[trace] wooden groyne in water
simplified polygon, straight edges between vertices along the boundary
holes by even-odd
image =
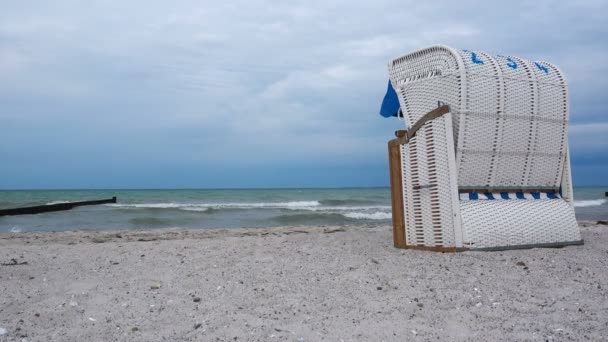
[[[59,211],[68,210],[79,206],[104,204],[111,203],[116,203],[117,201],[116,197],[111,197],[113,198],[107,199],[84,201],[72,202],[51,204],[36,206],[25,207],[8,209],[0,209],[0,216],[17,215],[37,214],[47,212]]]

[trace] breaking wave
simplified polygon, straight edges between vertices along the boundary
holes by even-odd
[[[268,202],[234,203],[176,203],[172,202],[164,203],[140,203],[106,204],[106,206],[122,209],[142,209],[155,210],[170,209],[191,212],[197,212],[207,214],[220,214],[224,212],[239,210],[279,210],[284,212],[272,215],[269,219],[284,224],[294,224],[306,222],[311,223],[341,223],[356,220],[388,220],[392,218],[390,205],[362,205],[366,201],[340,200],[312,200],[310,201]],[[154,224],[158,222],[131,222],[139,224]]]
[[[319,206],[321,205],[318,201],[293,201],[289,202],[284,202],[236,203],[144,203],[122,204],[106,204],[106,206],[121,208],[137,208],[160,209],[182,209],[192,211],[203,211],[208,208],[219,209],[224,208],[247,209],[272,208],[279,209],[302,208],[307,208]]]
[[[46,203],[46,205],[61,204],[65,203],[69,203],[71,201],[59,200],[55,200],[57,201],[53,201]]]
[[[118,208],[165,209],[177,209],[191,211],[202,211],[226,209],[277,209],[300,210],[320,211],[331,210],[339,211],[346,210],[373,210],[371,209],[381,210],[390,209],[390,206],[382,205],[377,205],[349,206],[345,205],[333,206],[321,203],[323,201],[292,201],[290,202],[274,202],[230,203],[139,203],[132,203],[106,204],[106,206]],[[343,204],[340,200],[334,204]]]
[[[350,212],[352,213],[347,213],[341,214],[346,217],[356,219],[382,220],[387,220],[392,219],[392,214],[389,212],[375,212],[371,213],[357,212]]]
[[[343,206],[359,206],[372,205],[377,204],[376,202],[368,200],[354,199],[324,199],[319,201],[320,204],[324,206],[332,206],[336,207]]]
[[[608,200],[604,199],[597,199],[595,200],[575,200],[574,203],[574,207],[589,207],[600,206],[606,203]]]

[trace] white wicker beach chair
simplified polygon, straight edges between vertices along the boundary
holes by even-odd
[[[410,130],[397,132],[398,138],[389,142],[395,247],[454,251],[468,249],[503,249],[582,244],[572,204],[573,200],[567,137],[569,114],[568,88],[564,77],[558,68],[549,63],[529,61],[513,56],[493,56],[480,52],[453,49],[445,46],[433,46],[398,58],[389,63],[390,82],[398,96],[400,113]]]

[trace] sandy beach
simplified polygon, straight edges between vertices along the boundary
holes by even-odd
[[[0,325],[0,341],[411,341],[576,340],[602,341],[608,333],[608,226],[580,222],[585,245],[554,249],[539,249],[493,252],[467,252],[451,254],[396,249],[392,247],[391,226],[349,227],[291,227],[267,229],[177,230],[108,232],[0,233]]]

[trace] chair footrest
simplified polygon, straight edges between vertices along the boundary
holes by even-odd
[[[463,247],[473,249],[525,245],[536,245],[577,241],[581,240],[580,233],[576,220],[573,208],[563,199],[540,199],[536,200],[460,200],[463,232]]]

